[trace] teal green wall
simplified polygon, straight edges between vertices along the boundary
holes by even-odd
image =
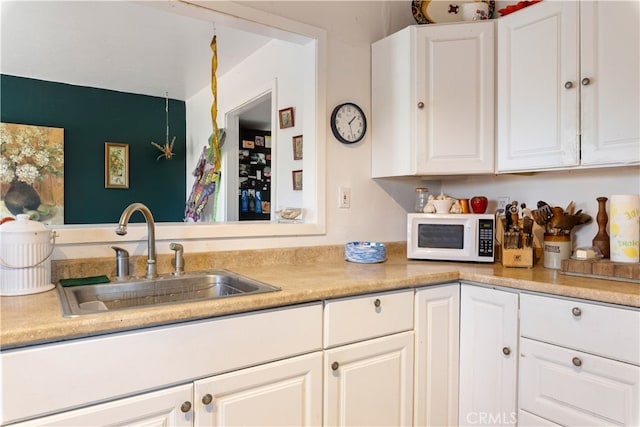
[[[0,75],[0,118],[1,122],[64,128],[65,165],[64,169],[65,187],[65,224],[110,223],[117,222],[123,209],[132,202],[142,202],[150,208],[156,221],[182,221],[184,216],[186,179],[185,144],[186,139],[185,102],[171,99],[169,105],[170,139],[176,135],[173,160],[155,159],[161,152],[151,145],[151,140],[163,146],[166,139],[165,98],[147,96],[10,76]],[[130,173],[129,189],[106,189],[104,185],[104,142],[129,143]],[[134,214],[132,222],[143,222],[142,214]]]

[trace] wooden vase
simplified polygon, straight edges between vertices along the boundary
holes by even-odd
[[[598,212],[596,218],[598,226],[598,232],[592,241],[592,245],[600,250],[605,259],[610,259],[610,239],[606,229],[608,218],[606,207],[607,197],[597,197],[598,207]]]

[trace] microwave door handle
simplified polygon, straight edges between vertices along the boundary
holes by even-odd
[[[472,231],[472,226],[468,225],[464,228],[466,229],[465,234],[464,243],[464,247],[469,248],[473,236],[471,235]],[[478,250],[477,244],[478,245],[477,239],[474,238],[473,241],[474,245],[473,250],[472,256],[473,255],[477,254]]]

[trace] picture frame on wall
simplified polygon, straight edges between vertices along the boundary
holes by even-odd
[[[293,170],[292,172],[292,176],[293,190],[302,190],[303,188],[303,171],[301,170]]]
[[[105,188],[122,189],[129,189],[129,144],[113,143],[107,142],[105,145]]]
[[[280,129],[282,129],[294,127],[294,114],[293,107],[289,107],[284,109],[279,110],[279,119]]]
[[[302,160],[303,158],[303,135],[297,135],[292,138],[293,152],[293,159],[296,160]]]

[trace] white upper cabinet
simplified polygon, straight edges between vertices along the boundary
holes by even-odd
[[[499,172],[632,164],[640,161],[640,105],[639,62],[640,40],[638,27],[640,3],[623,1],[609,2],[602,1],[592,2],[563,1],[559,2],[542,2],[498,19],[497,78],[497,167]]]
[[[493,173],[494,166],[494,21],[411,26],[372,44],[372,177]]]
[[[640,163],[640,2],[636,1],[596,2],[586,1],[581,3],[581,99],[582,165],[603,165],[617,163]]]

